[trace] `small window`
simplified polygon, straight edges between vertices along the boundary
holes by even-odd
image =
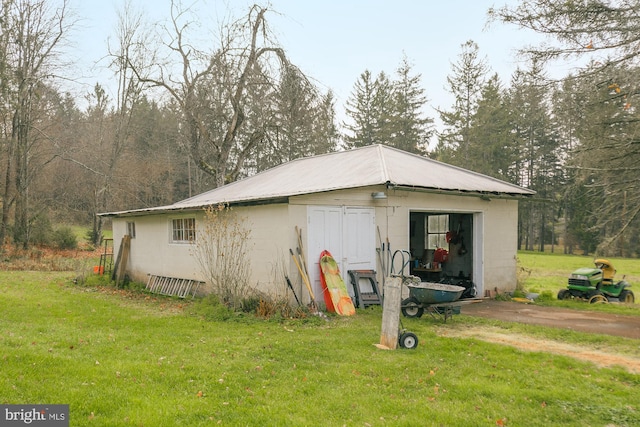
[[[449,215],[431,215],[426,217],[428,223],[427,226],[427,249],[434,249],[447,247],[446,234],[449,228]]]
[[[180,218],[172,220],[172,234],[171,241],[174,243],[191,243],[195,241],[196,237],[195,218]]]
[[[136,236],[135,226],[135,222],[128,222],[126,223],[127,229],[127,233],[125,233],[131,237],[131,238],[135,238]]]

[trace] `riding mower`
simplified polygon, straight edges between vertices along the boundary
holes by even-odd
[[[626,303],[634,303],[635,298],[633,292],[628,289],[631,285],[627,282],[623,280],[614,283],[614,278],[616,271],[609,260],[603,259],[596,259],[594,262],[596,268],[580,268],[574,271],[569,277],[567,289],[559,290],[557,298],[560,300],[567,300],[573,298],[586,300],[590,303],[602,303],[607,302],[611,299],[616,299],[621,302]]]

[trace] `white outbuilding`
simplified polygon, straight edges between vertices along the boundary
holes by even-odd
[[[170,205],[100,214],[112,218],[116,259],[124,236],[130,235],[125,271],[132,280],[146,282],[150,276],[207,281],[194,256],[194,249],[203,226],[205,207],[227,204],[245,220],[250,232],[249,241],[250,284],[261,292],[282,294],[288,289],[283,274],[288,274],[299,297],[309,302],[309,295],[290,254],[299,246],[297,230],[301,232],[303,250],[314,295],[322,295],[318,263],[321,251],[328,250],[337,261],[346,284],[350,283],[348,270],[375,270],[380,284],[389,273],[401,273],[403,258],[407,265],[403,273],[418,275],[429,281],[439,281],[444,275],[470,278],[481,297],[487,290],[510,291],[516,287],[518,200],[534,195],[533,191],[487,176],[382,145],[374,145],[356,149],[294,160],[258,174]],[[437,249],[448,251],[446,261],[438,263]],[[390,265],[395,253],[395,264]]]

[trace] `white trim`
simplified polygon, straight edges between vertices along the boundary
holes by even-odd
[[[483,212],[473,212],[473,226],[472,230],[473,236],[473,267],[472,280],[476,287],[477,297],[483,297],[484,293],[484,231],[485,223],[484,225],[485,213]]]
[[[196,243],[197,235],[197,222],[195,214],[193,215],[170,216],[168,219],[168,234],[169,244],[176,245],[192,245]],[[193,239],[184,239],[178,240],[174,239],[174,221],[178,220],[193,220]],[[190,228],[184,228],[180,231],[183,233],[191,231]]]

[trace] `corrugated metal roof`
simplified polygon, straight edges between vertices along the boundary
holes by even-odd
[[[535,192],[497,179],[383,145],[373,145],[355,149],[294,160],[255,175],[178,202],[172,205],[106,214],[110,216],[130,213],[197,208],[220,203],[235,203],[271,200],[292,196],[376,185],[384,185],[450,192],[465,192],[487,194],[531,195]]]

